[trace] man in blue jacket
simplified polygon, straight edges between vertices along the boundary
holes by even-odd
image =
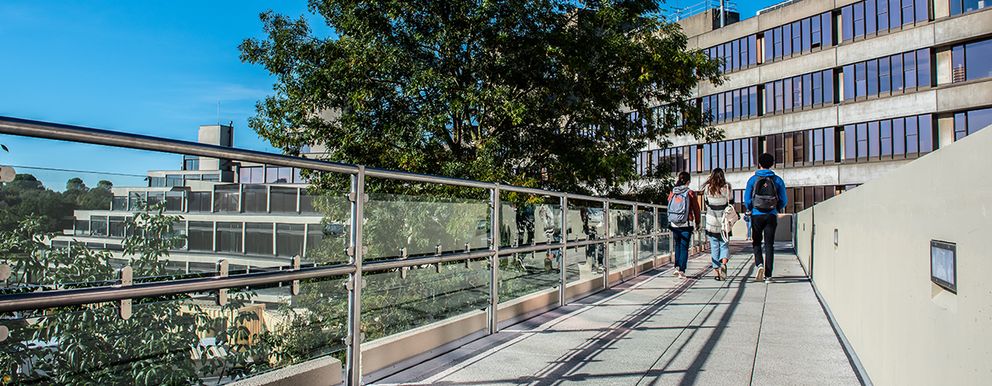
[[[744,205],[751,214],[751,224],[755,262],[757,270],[755,280],[769,283],[772,279],[774,260],[774,243],[777,224],[778,213],[784,210],[787,203],[786,188],[784,181],[771,170],[775,162],[774,156],[765,152],[758,157],[759,170],[748,180],[744,196]]]

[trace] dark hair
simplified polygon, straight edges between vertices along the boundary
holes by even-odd
[[[689,173],[683,171],[678,174],[677,182],[676,182],[675,186],[688,185],[691,179],[691,177]]]
[[[710,176],[704,184],[704,190],[708,192],[709,194],[714,196],[720,193],[720,190],[726,186],[727,186],[724,170],[721,168],[714,168],[711,173]]]
[[[775,160],[774,156],[768,153],[764,153],[759,156],[758,161],[760,167],[764,169],[769,169],[775,164]]]

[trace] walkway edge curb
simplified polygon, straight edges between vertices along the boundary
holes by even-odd
[[[873,383],[858,356],[849,342],[835,318],[830,308],[824,300],[812,277],[810,277],[810,284],[821,307],[825,313],[830,324],[835,333],[857,376],[862,385],[873,386]]]

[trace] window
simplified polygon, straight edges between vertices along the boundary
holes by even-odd
[[[264,166],[253,166],[251,167],[241,167],[240,169],[239,182],[243,184],[260,184],[265,182],[264,173]]]
[[[889,28],[888,1],[889,0],[877,0],[877,30],[880,32],[887,31]]]
[[[890,58],[886,57],[878,60],[879,82],[879,95],[888,95],[891,90],[890,60]]]
[[[929,13],[929,0],[915,0],[915,21],[920,22],[929,21],[930,18]],[[952,2],[955,0],[951,0]],[[903,1],[909,1],[905,0]]]
[[[904,89],[903,81],[904,73],[903,68],[902,55],[895,55],[890,57],[891,63],[891,69],[892,91],[893,93],[902,92]]]
[[[870,35],[877,33],[876,19],[877,15],[876,0],[865,0],[865,11],[866,15],[865,20],[865,33]]]
[[[183,176],[181,175],[166,175],[166,180],[165,182],[167,187],[183,186],[184,182],[183,181]]]
[[[844,7],[843,7],[841,12],[842,18],[842,41],[848,41],[854,39],[854,32],[853,5],[849,5]]]
[[[823,135],[824,141],[824,161],[827,163],[832,163],[836,162],[836,145],[835,145],[837,138],[835,134],[835,130],[832,126],[824,129]]]
[[[218,252],[242,253],[242,223],[226,222],[216,222],[216,248]]]
[[[880,140],[880,155],[882,159],[888,159],[892,157],[893,147],[891,120],[884,120],[879,122]]]
[[[832,70],[827,69],[822,72],[823,94],[823,104],[832,104],[836,102],[836,98],[834,90],[834,74]]]
[[[833,46],[834,42],[833,29],[833,21],[832,12],[826,12],[821,15],[821,24],[822,30],[821,34],[822,40],[822,45],[825,47]]]
[[[298,188],[291,188],[274,186],[270,188],[270,211],[273,213],[295,213],[297,210],[297,200]]]
[[[782,31],[783,47],[782,56],[787,57],[792,55],[793,50],[792,25],[788,24],[781,27]]]
[[[912,24],[915,19],[915,12],[914,7],[913,0],[902,0],[902,21],[903,25],[908,24]]]
[[[273,223],[247,223],[245,231],[245,251],[248,254],[263,255],[273,255]]]
[[[920,147],[919,150],[921,155],[926,154],[935,150],[934,134],[933,120],[930,114],[918,116],[918,123]]]
[[[242,185],[244,201],[244,213],[266,213],[268,202],[267,191],[268,189],[266,185]]]
[[[866,123],[856,124],[857,148],[857,156],[858,160],[867,160],[869,155],[868,150],[869,141],[868,136],[868,126]]]
[[[184,192],[180,191],[170,191],[165,193],[165,201],[166,205],[165,209],[169,212],[181,212],[183,209],[183,204]]]
[[[266,183],[293,183],[293,175],[292,168],[284,167],[270,167],[272,166],[266,168]]]
[[[992,39],[984,40],[956,46],[952,48],[952,81],[957,82],[992,77]]]
[[[894,158],[905,158],[906,150],[906,142],[905,119],[901,118],[898,118],[891,120],[893,135],[893,154]]]
[[[955,132],[955,140],[958,140],[992,125],[992,108],[974,110],[955,114],[954,118]]]
[[[90,219],[90,227],[91,235],[95,237],[106,237],[108,234],[108,220],[106,216],[92,216]]]
[[[917,85],[916,57],[915,52],[908,52],[903,54],[904,78],[904,85],[907,90],[911,89],[915,89]]]
[[[190,212],[211,212],[211,192],[198,192],[194,191],[189,193],[188,208],[186,209]]]
[[[974,11],[988,7],[992,4],[992,2],[985,0],[950,0],[950,15],[956,15]]]
[[[188,249],[191,251],[213,251],[213,222],[188,221],[188,226],[189,228],[187,238]]]
[[[867,96],[867,83],[866,62],[856,63],[854,67],[855,75],[855,97],[860,98]]]
[[[919,151],[919,139],[918,122],[915,117],[909,117],[905,119],[906,141],[906,155],[910,157],[918,155]]]
[[[854,9],[853,22],[854,33],[854,37],[856,38],[864,36],[865,32],[865,6],[864,2],[860,2],[853,5]]]
[[[115,238],[123,238],[125,235],[125,227],[126,217],[112,216],[108,218],[109,224],[109,236]]]
[[[822,18],[818,17],[814,17],[810,19],[810,47],[813,48],[819,47],[823,44],[823,40],[821,36],[821,32],[822,30],[821,26]]]
[[[917,70],[917,76],[918,78],[917,83],[919,87],[928,87],[932,86],[930,53],[929,49],[921,49],[916,52]]]
[[[876,122],[870,122],[867,124],[868,128],[868,140],[869,148],[868,155],[869,159],[874,160],[879,158],[880,154],[880,147],[879,124],[876,120]]]
[[[286,224],[276,223],[276,255],[284,257],[302,256],[304,240],[305,226],[301,224]]]
[[[800,21],[801,27],[802,43],[802,52],[806,52],[810,51],[811,47],[811,18],[805,18]],[[816,20],[820,20],[817,16]]]
[[[230,185],[221,185],[215,186],[214,199],[214,204],[213,208],[215,212],[236,212],[240,211],[239,204],[240,186],[236,184]]]
[[[803,36],[802,23],[799,21],[792,23],[792,45],[794,54],[798,54],[804,52],[803,48]],[[805,49],[808,50],[808,47]]]
[[[869,60],[866,65],[867,89],[866,95],[877,95],[879,87],[878,84],[878,60]]]
[[[889,5],[888,9],[889,17],[889,29],[896,29],[902,25],[900,14],[901,16],[901,11],[900,0],[888,0]]]

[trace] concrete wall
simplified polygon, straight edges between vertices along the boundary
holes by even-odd
[[[987,384],[992,377],[992,315],[992,255],[989,251],[988,234],[992,220],[992,168],[992,130],[988,128],[799,214],[797,251],[805,268],[812,269],[813,282],[874,383],[881,385],[950,385]],[[957,244],[957,295],[943,289],[930,281],[930,240],[948,241]],[[838,243],[834,244],[835,229]]]

